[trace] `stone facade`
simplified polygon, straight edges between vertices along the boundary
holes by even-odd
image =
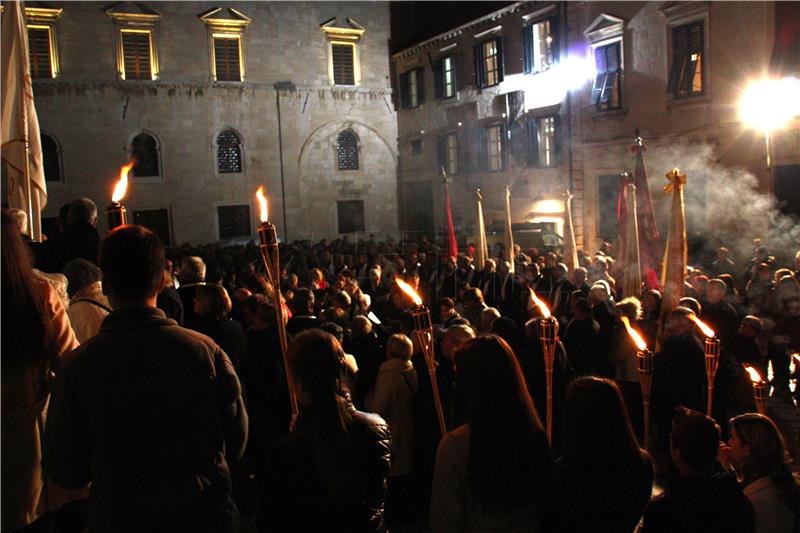
[[[486,222],[503,220],[504,186],[511,186],[512,222],[555,221],[558,232],[565,188],[574,191],[573,214],[578,245],[594,251],[609,231],[609,217],[616,217],[615,206],[609,205],[609,188],[618,182],[613,177],[633,167],[631,145],[637,127],[647,145],[652,194],[659,204],[664,173],[674,166],[692,169],[697,166],[691,157],[703,153],[715,169],[741,169],[755,177],[757,190],[765,194],[775,190],[774,172],[781,167],[796,170],[800,160],[800,125],[797,120],[784,129],[773,133],[773,173],[767,173],[763,133],[748,129],[738,117],[737,104],[747,81],[762,76],[769,66],[775,43],[775,3],[669,2],[518,2],[392,55],[396,86],[402,92],[401,75],[421,67],[425,98],[420,106],[400,106],[398,113],[401,227],[430,232],[444,228],[443,190],[437,155],[437,138],[457,131],[461,153],[459,172],[450,178],[457,232],[470,237],[475,217],[474,190],[482,188]],[[702,93],[681,98],[667,92],[671,67],[673,28],[699,22],[703,32]],[[562,71],[563,79],[547,73],[524,73],[523,28],[549,19],[562,65],[584,66],[587,75],[576,80],[575,69]],[[592,100],[594,49],[621,40],[622,69],[620,74],[621,100],[619,108],[601,111]],[[532,164],[519,154],[527,147],[525,123],[544,115],[557,117],[556,135],[561,147],[560,160],[548,167]],[[476,86],[474,45],[501,37],[506,75],[500,84],[487,87]],[[495,124],[503,124],[505,133],[505,168],[489,172],[476,155],[486,151],[485,141],[474,132]],[[455,57],[457,89],[453,98],[435,98],[433,68],[448,54]],[[708,213],[713,213],[713,192],[726,184],[713,182],[711,171],[690,177],[687,190],[702,206],[709,199]],[[430,192],[429,208],[434,217],[419,222],[420,191]]]
[[[54,80],[35,80],[34,89],[41,128],[60,144],[63,183],[49,183],[49,199],[43,217],[54,217],[62,204],[81,195],[94,199],[101,210],[110,203],[110,195],[121,165],[128,160],[132,139],[143,130],[157,138],[161,170],[158,178],[133,178],[124,203],[130,213],[150,209],[168,209],[173,243],[205,243],[219,239],[217,206],[249,205],[250,235],[254,235],[258,216],[254,193],[259,184],[265,184],[271,219],[277,224],[279,235],[292,239],[337,237],[337,201],[358,200],[364,201],[364,230],[381,236],[397,234],[396,190],[396,118],[389,79],[389,9],[387,3],[291,2],[220,2],[223,12],[231,8],[250,19],[242,34],[244,82],[213,82],[210,30],[199,16],[214,6],[206,2],[153,2],[145,6],[160,15],[155,25],[159,73],[155,81],[118,80],[114,23],[104,10],[108,7],[94,2],[66,2],[49,6],[64,9],[54,24],[61,72]],[[354,86],[334,85],[329,74],[330,39],[320,26],[328,21],[328,26],[365,29],[356,45],[360,78]],[[241,138],[242,173],[219,174],[216,162],[216,136],[229,128]],[[347,128],[358,137],[359,170],[339,171],[337,164],[337,134]],[[123,3],[114,10],[138,10],[142,4]],[[101,215],[100,230],[106,230]]]

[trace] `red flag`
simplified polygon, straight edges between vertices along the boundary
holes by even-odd
[[[636,187],[637,218],[639,235],[640,258],[646,289],[660,289],[658,278],[658,258],[660,257],[659,242],[660,235],[656,223],[648,180],[647,171],[644,159],[644,153],[647,149],[642,140],[637,129],[635,138],[631,149],[635,155],[635,168],[633,178],[633,182]]]
[[[455,234],[452,215],[451,202],[449,190],[447,174],[442,166],[442,170],[444,177],[445,208],[448,236],[448,257],[457,257],[458,253],[457,242]]]

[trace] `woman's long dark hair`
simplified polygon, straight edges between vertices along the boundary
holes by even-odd
[[[507,512],[524,505],[543,504],[552,488],[554,473],[553,460],[546,436],[524,381],[517,359],[508,344],[495,334],[468,340],[456,353],[456,388],[469,398],[467,422],[470,430],[469,456],[467,466],[467,484],[484,511],[490,513]]]
[[[621,393],[616,383],[608,379],[589,376],[576,379],[570,386],[565,403],[562,425],[562,458],[572,465],[599,466],[605,465],[610,468],[618,468],[627,466],[641,460],[641,451],[633,430]]]
[[[350,412],[350,404],[346,397],[350,391],[346,390],[344,352],[339,342],[330,334],[318,329],[311,329],[303,332],[293,339],[288,352],[289,363],[294,376],[312,404],[307,406],[313,430],[317,471],[321,482],[327,487],[329,497],[332,501],[351,502],[358,498],[358,472],[354,450],[349,438],[349,430],[352,419]]]
[[[55,356],[56,347],[53,342],[52,325],[45,308],[46,302],[35,287],[35,281],[27,250],[16,225],[7,211],[2,210],[2,314],[3,318],[2,337],[2,359],[3,367],[35,367],[43,365]]]
[[[796,522],[800,511],[800,491],[792,475],[790,468],[785,459],[785,449],[782,436],[773,421],[767,417],[753,412],[737,416],[730,420],[731,430],[735,432],[741,442],[750,447],[750,453],[746,461],[742,466],[743,481],[745,485],[765,476],[769,476],[775,486],[782,501],[795,514]]]

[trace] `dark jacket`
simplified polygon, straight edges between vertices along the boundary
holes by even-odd
[[[183,326],[184,324],[184,314],[183,303],[177,290],[171,287],[165,287],[159,294],[157,298],[157,307],[163,311],[167,317],[176,321],[178,325]]]
[[[237,373],[240,371],[241,365],[247,354],[247,343],[244,330],[239,323],[229,318],[220,319],[218,320],[203,316],[199,316],[196,330],[201,333],[207,335],[218,344],[223,351],[227,354]]]
[[[91,481],[89,530],[95,533],[137,531],[218,532],[234,531],[237,512],[232,500],[228,460],[237,461],[243,452],[247,436],[247,417],[237,376],[226,354],[208,337],[180,327],[155,307],[133,306],[113,311],[105,320],[98,335],[76,349],[57,380],[47,419],[44,461],[46,475],[61,486],[80,488]]]
[[[709,477],[680,478],[671,485],[662,496],[652,501],[645,510],[642,533],[671,533],[675,532],[688,533],[749,533],[754,531],[754,518],[752,508],[736,479],[726,473]]]
[[[316,454],[311,416],[306,413],[299,414],[295,431],[277,440],[264,467],[258,513],[257,524],[259,532],[310,531],[385,532],[386,528],[384,521],[384,508],[387,477],[390,469],[391,441],[387,424],[380,416],[357,411],[352,407],[352,421],[348,429],[356,461],[359,496],[358,501],[336,504],[330,500],[316,467]]]
[[[577,375],[588,375],[596,373],[605,365],[604,353],[598,347],[598,340],[600,332],[600,326],[595,320],[588,316],[581,320],[576,318],[572,319],[562,333],[562,339],[567,356]]]
[[[181,285],[177,290],[181,300],[183,309],[183,326],[190,329],[196,330],[199,318],[194,309],[194,301],[196,294],[196,287],[204,282],[198,282]]]
[[[96,229],[93,225],[84,222],[71,225],[62,233],[57,235],[41,244],[37,249],[36,267],[44,272],[53,273],[61,272],[66,263],[72,259],[81,258],[97,264],[100,244],[100,238]]]

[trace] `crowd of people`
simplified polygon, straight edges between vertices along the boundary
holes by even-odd
[[[800,251],[791,265],[780,264],[759,241],[747,260],[721,246],[713,263],[690,267],[680,304],[661,322],[662,293],[655,287],[623,295],[612,245],[579,254],[579,266],[568,268],[557,250],[492,247],[481,269],[473,246],[452,258],[429,240],[298,241],[280,244],[280,280],[270,283],[257,244],[163,247],[152,231],[134,225],[117,228],[101,238],[96,229],[97,208],[83,197],[62,208],[59,234],[40,244],[27,240],[24,213],[4,209],[2,229],[2,423],[2,531],[35,531],[236,531],[240,513],[253,517],[259,531],[383,531],[424,523],[432,531],[666,531],[787,532],[800,530],[800,493],[793,475],[800,460],[800,429],[796,385],[800,346]],[[636,349],[620,318],[625,316],[655,352],[650,435],[645,438]],[[546,393],[540,310],[533,300],[543,300],[560,324],[553,371],[552,439],[545,433]],[[413,301],[397,281],[411,285],[431,311],[435,368],[431,368],[415,329]],[[716,332],[722,346],[709,417],[703,338],[693,319],[698,317]],[[765,415],[757,414],[746,366],[754,367],[770,385]],[[289,340],[287,354],[281,352],[279,313]],[[437,399],[446,422],[443,435],[437,417]]]

